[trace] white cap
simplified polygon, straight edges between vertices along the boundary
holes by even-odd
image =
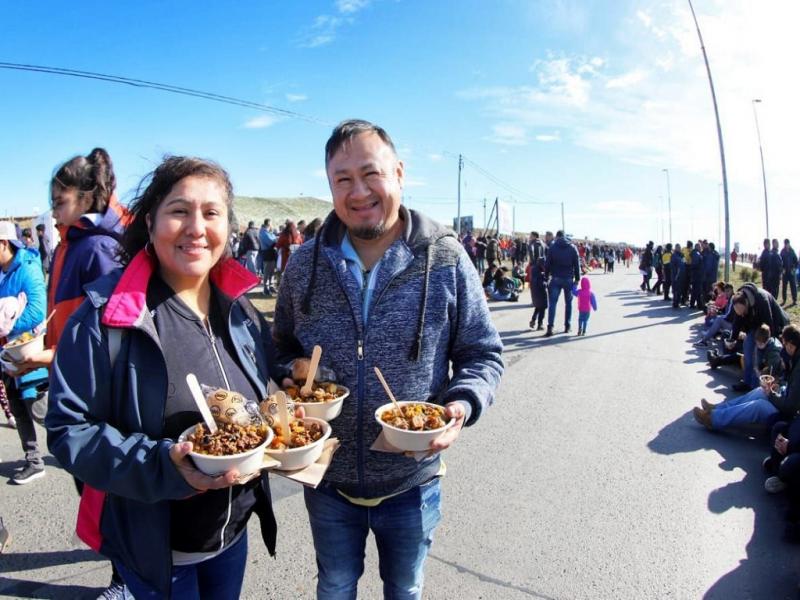
[[[10,221],[0,221],[0,240],[7,240],[18,248],[23,248],[24,244],[18,239],[15,225]]]

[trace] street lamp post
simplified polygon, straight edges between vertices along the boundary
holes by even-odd
[[[753,111],[757,134],[760,155],[764,196],[766,223],[766,237],[770,238],[769,229],[769,216],[768,207],[767,186],[765,172],[765,168],[763,150],[760,134],[759,124],[757,115],[756,104],[762,102],[761,99],[753,99],[752,102]]]
[[[669,230],[669,242],[672,243],[674,242],[672,234],[672,226],[671,203],[671,195],[670,184],[669,169],[665,168],[661,170],[666,173],[667,188],[668,208]]]
[[[691,12],[698,36],[705,65],[709,83],[713,106],[715,114],[718,138],[721,166],[724,197],[725,221],[725,254],[724,279],[729,281],[730,267],[730,214],[728,198],[728,181],[721,124],[714,86],[708,58],[699,25],[691,0],[688,0]]]

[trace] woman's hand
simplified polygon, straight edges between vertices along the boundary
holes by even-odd
[[[53,361],[54,351],[52,348],[43,350],[22,361],[14,363],[17,369],[14,375],[19,376],[41,367],[49,368]]]
[[[457,439],[463,426],[466,413],[463,405],[459,401],[447,403],[445,410],[445,416],[451,419],[455,419],[455,423],[443,433],[431,442],[430,448],[433,453],[448,449]]]
[[[196,468],[189,459],[188,454],[192,451],[193,445],[191,442],[183,442],[174,444],[170,449],[169,454],[171,459],[180,474],[191,487],[201,492],[208,490],[215,489],[227,488],[239,483],[240,474],[236,469],[232,469],[219,476],[215,477],[210,476],[203,473]]]

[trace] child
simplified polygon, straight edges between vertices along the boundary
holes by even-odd
[[[588,277],[583,277],[580,282],[581,289],[575,291],[578,301],[578,307],[579,315],[577,336],[585,335],[588,322],[592,310],[597,310],[596,298],[594,294],[591,290],[591,284]]]
[[[756,330],[755,339],[757,351],[756,361],[757,369],[761,369],[756,375],[772,375],[777,381],[783,370],[783,366],[781,350],[782,348],[780,341],[776,338],[771,336],[769,325],[763,324]]]
[[[544,268],[545,262],[544,258],[538,258],[535,264],[530,264],[530,284],[531,298],[534,308],[534,312],[529,324],[532,330],[535,326],[537,331],[544,330],[543,321],[548,305],[548,295],[544,280]]]

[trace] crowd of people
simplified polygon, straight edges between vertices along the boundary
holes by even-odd
[[[325,219],[274,228],[269,219],[235,233],[232,186],[226,170],[210,160],[170,155],[144,178],[128,208],[118,204],[112,160],[101,147],[57,167],[50,183],[52,210],[61,238],[50,259],[9,222],[0,223],[0,253],[3,338],[8,340],[46,328],[45,349],[21,361],[3,361],[3,382],[26,460],[11,482],[25,485],[46,475],[34,422],[44,422],[50,452],[74,478],[80,497],[76,531],[85,543],[111,560],[114,575],[102,598],[238,598],[247,562],[247,522],[257,513],[263,541],[272,555],[279,541],[267,474],[229,471],[214,477],[200,472],[189,458],[193,443],[178,441],[180,433],[202,420],[186,382],[188,373],[202,374],[204,384],[233,391],[257,402],[265,398],[271,381],[285,386],[307,378],[312,349],[319,344],[324,350],[320,368],[352,391],[332,427],[341,444],[318,487],[303,489],[318,567],[318,598],[355,598],[369,532],[376,536],[385,598],[421,598],[425,560],[442,514],[440,479],[445,473],[441,457],[490,405],[503,370],[502,346],[481,291],[481,279],[455,234],[400,204],[405,169],[386,130],[366,121],[350,120],[337,125],[324,148],[334,210]],[[382,428],[361,418],[386,402],[381,384],[371,373],[378,366],[398,397],[424,399],[441,405],[452,426],[434,440],[424,458],[370,450]],[[277,295],[274,323],[268,324],[245,294],[262,284],[264,295]],[[0,517],[0,552],[11,537]]]
[[[741,375],[731,387],[734,396],[715,402],[703,398],[692,411],[695,421],[710,431],[757,426],[770,430],[769,455],[764,459],[765,489],[772,493],[787,491],[790,499],[790,508],[787,514],[787,539],[800,544],[800,401],[800,352],[800,330],[784,309],[795,306],[798,259],[788,238],[780,249],[778,240],[764,240],[764,251],[760,257],[731,252],[731,264],[737,260],[752,261],[763,282],[763,287],[748,281],[737,287],[719,278],[720,256],[713,243],[706,240],[655,246],[650,241],[639,254],[640,290],[661,297],[675,309],[685,307],[697,313],[703,325],[694,346],[705,351],[709,366],[713,371],[726,364]],[[782,301],[777,299],[782,283]]]

